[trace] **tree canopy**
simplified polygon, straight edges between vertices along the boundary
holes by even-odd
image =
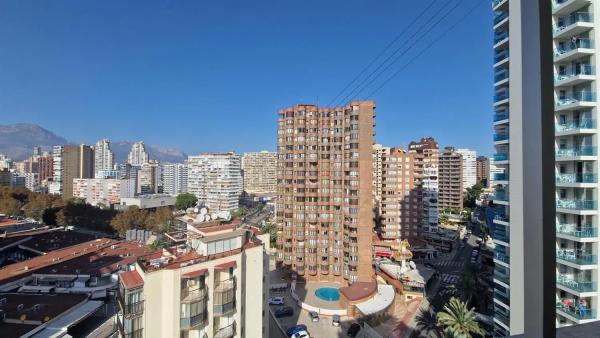
[[[182,193],[177,196],[175,206],[178,210],[183,210],[196,206],[198,200],[196,196],[194,194],[188,193]]]

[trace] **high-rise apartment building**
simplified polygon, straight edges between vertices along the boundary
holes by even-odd
[[[62,146],[53,146],[53,180],[49,186],[49,192],[55,194],[59,194],[68,199],[73,196],[73,180],[76,178],[90,178],[94,177],[94,158],[93,151],[90,146],[84,145],[75,146],[71,145],[66,145]]]
[[[439,208],[463,209],[463,162],[462,155],[453,148],[447,146],[439,156]]]
[[[103,139],[98,141],[95,145],[94,150],[94,157],[95,155],[94,164],[95,173],[102,170],[114,170],[114,155],[111,149],[110,142],[108,139]]]
[[[134,143],[128,155],[128,159],[127,163],[132,165],[139,166],[149,161],[149,156],[146,150],[144,142],[140,141]]]
[[[409,144],[409,153],[415,153],[415,162],[414,166],[415,170],[415,184],[420,193],[420,203],[422,204],[421,215],[422,232],[429,233],[438,233],[438,218],[439,214],[438,205],[438,176],[439,154],[439,146],[433,137],[426,137],[418,141],[414,141]]]
[[[476,151],[468,149],[456,149],[455,151],[462,156],[462,181],[463,189],[470,188],[478,182],[477,177],[477,155]]]
[[[53,175],[53,156],[51,155],[46,155],[38,158],[38,179],[40,184],[41,184],[49,178],[47,177],[52,177]]]
[[[228,226],[188,227],[186,240],[178,245],[149,254],[138,259],[135,270],[124,272],[119,277],[118,301],[120,310],[117,316],[117,325],[121,337],[144,338],[183,337],[227,338],[242,337],[269,337],[269,310],[267,300],[269,292],[268,264],[269,234],[254,234],[256,229],[234,228]]]
[[[380,173],[381,177],[381,189],[379,216],[381,221],[380,234],[383,241],[396,243],[399,245],[401,239],[409,239],[419,237],[421,225],[421,214],[422,202],[419,197],[421,192],[416,188],[415,181],[415,153],[408,153],[404,148],[392,148],[382,147],[388,151],[381,151],[381,169]]]
[[[116,205],[120,204],[121,198],[129,198],[134,197],[136,184],[132,179],[117,179],[95,178],[90,178],[86,179],[73,179],[73,196],[84,199],[91,205],[96,205],[101,204],[108,207],[112,205]]]
[[[181,193],[187,192],[188,170],[187,162],[185,163],[168,163],[162,164],[161,174],[162,174],[163,189],[163,193],[173,195],[177,195]]]
[[[240,156],[232,152],[227,153],[214,153],[197,155],[188,157],[188,192],[196,195],[200,204],[207,206],[210,210],[215,212],[222,211],[231,211],[238,209],[243,187]]]
[[[278,111],[278,181],[277,218],[278,225],[277,260],[309,281],[335,281],[343,283],[352,283],[358,281],[372,281],[373,187],[373,157],[375,105],[373,101],[354,101],[343,107],[327,108],[302,104]]]
[[[137,185],[136,189],[138,194],[153,194],[162,192],[162,184],[160,178],[161,173],[160,172],[161,167],[157,161],[149,161],[139,166],[139,170],[137,172]]]
[[[485,187],[489,187],[490,179],[489,181],[490,171],[490,160],[488,157],[482,156],[478,156],[476,160],[476,179],[477,183],[483,182],[483,183]]]
[[[382,188],[383,159],[385,155],[390,153],[391,147],[387,147],[380,144],[374,144],[373,147],[373,192],[375,207],[379,212],[381,208]]]
[[[244,188],[244,192],[251,194],[275,194],[277,190],[277,152],[262,151],[260,152],[252,152],[244,153],[242,157],[242,165]]]

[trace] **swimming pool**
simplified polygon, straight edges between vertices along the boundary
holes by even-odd
[[[326,301],[338,301],[340,297],[339,291],[338,288],[332,287],[323,287],[321,288],[320,288],[315,291],[315,295],[320,299]]]

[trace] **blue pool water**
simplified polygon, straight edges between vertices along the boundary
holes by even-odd
[[[339,291],[337,288],[331,287],[323,287],[321,288],[320,288],[315,291],[315,295],[320,299],[326,301],[338,301],[340,297]]]

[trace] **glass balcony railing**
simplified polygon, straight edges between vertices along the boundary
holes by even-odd
[[[576,224],[558,223],[556,226],[557,233],[580,238],[593,238],[598,236],[597,228],[593,227],[590,223],[583,226],[577,226]]]
[[[503,262],[507,264],[511,263],[510,262],[509,256],[506,255],[500,252],[495,252],[494,254],[494,258],[499,261]]]
[[[571,104],[579,102],[595,102],[595,93],[584,91],[580,92],[574,92],[571,94],[558,97],[556,101],[556,106],[559,106]]]
[[[508,285],[509,285],[510,281],[509,276],[501,273],[496,270],[494,272],[494,278],[498,279],[499,280]]]
[[[581,75],[595,75],[595,70],[593,66],[589,65],[580,65],[582,66],[574,67],[570,68],[560,72],[556,75],[555,80],[556,81],[562,81],[574,77]]]
[[[576,12],[578,13],[573,13],[559,21],[559,24],[555,25],[554,28],[555,33],[561,31],[570,26],[580,22],[585,22],[589,23],[592,22],[592,15],[591,13],[583,12]]]
[[[494,310],[494,314],[493,316],[499,320],[504,324],[507,326],[510,326],[510,320],[508,315],[501,312],[497,310]]]
[[[501,12],[496,12],[496,14],[494,16],[494,25],[498,24],[499,23],[508,17],[508,12],[504,12],[505,11]]]
[[[572,199],[556,199],[556,207],[563,209],[584,210],[592,210],[596,209],[596,201],[592,200]]]
[[[508,119],[509,117],[509,113],[507,112],[496,112],[494,115],[494,122],[496,122]]]
[[[504,0],[493,0],[493,7],[495,7]]]
[[[494,44],[496,44],[501,41],[509,37],[508,31],[502,31],[494,34]]]
[[[596,309],[584,308],[586,307],[581,308],[578,306],[566,306],[562,304],[557,304],[556,306],[557,312],[571,316],[576,318],[580,320],[595,319],[596,317]]]
[[[568,173],[566,174],[556,174],[556,183],[597,183],[597,175],[592,173]]]
[[[557,258],[562,260],[580,265],[588,265],[597,264],[597,256],[595,255],[580,252],[579,250],[567,249],[558,249],[556,255],[557,253]]]
[[[494,63],[497,63],[509,57],[509,53],[508,49],[503,49],[499,51],[497,51],[494,55]]]
[[[565,287],[581,292],[595,292],[597,289],[596,283],[592,281],[587,281],[577,280],[571,277],[566,275],[558,274],[557,276],[556,283]]]
[[[493,238],[501,241],[506,243],[510,243],[510,239],[508,233],[505,231],[496,229],[493,233]]]
[[[509,174],[505,173],[495,173],[494,176],[493,175],[495,181],[507,181],[509,178]]]
[[[508,159],[508,154],[506,153],[497,153],[493,155],[494,162],[495,161],[507,161]]]
[[[503,221],[503,222],[507,222],[509,221],[508,217],[504,214],[503,213],[499,213],[497,212],[494,217],[494,220]]]
[[[586,49],[590,49],[594,48],[593,40],[585,38],[581,38],[573,42],[566,43],[558,48],[554,50],[555,57],[558,57],[564,54],[580,48]]]
[[[567,148],[560,148],[556,150],[556,157],[560,158],[564,157],[585,156],[595,156],[596,154],[596,148],[597,147],[584,145],[585,146],[578,146]]]
[[[505,92],[500,92],[495,94],[494,97],[494,102],[497,102],[508,99],[509,98],[509,94],[508,91],[503,91]]]
[[[493,194],[492,199],[495,200],[504,201],[508,201],[508,196],[505,192],[499,191],[497,191]]]
[[[501,133],[497,134],[494,134],[494,141],[502,141],[507,140],[509,139],[509,135],[506,133]]]
[[[499,82],[508,78],[508,72],[506,71],[504,72],[498,73],[494,75],[494,83],[495,83]]]
[[[569,121],[567,121],[563,123],[558,123],[555,128],[557,132],[563,132],[571,130],[580,129],[594,129],[595,127],[595,120],[590,118],[584,118],[586,119],[581,119]]]

